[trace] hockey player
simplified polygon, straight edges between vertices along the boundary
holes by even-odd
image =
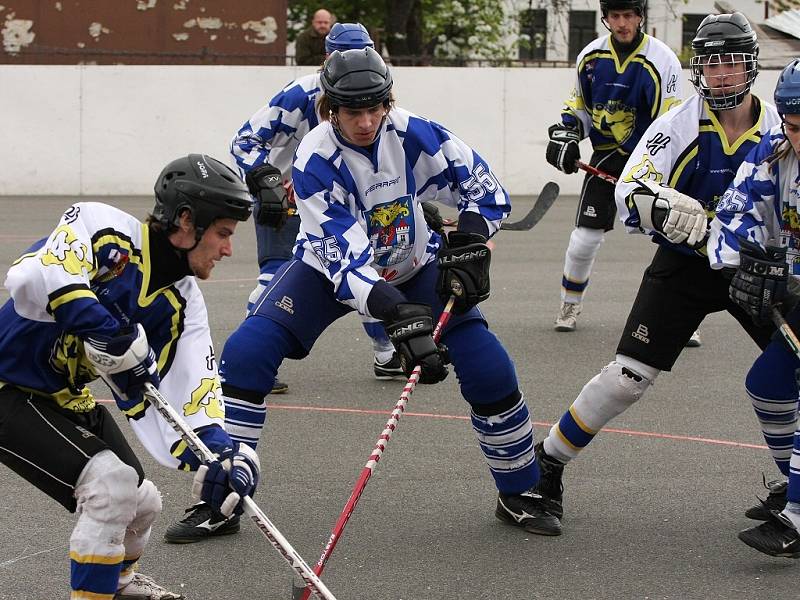
[[[758,323],[769,323],[771,306],[783,302],[788,321],[794,330],[800,331],[800,308],[790,308],[797,301],[781,298],[786,294],[788,275],[800,276],[800,220],[797,215],[800,204],[800,59],[796,59],[782,71],[773,97],[783,123],[773,127],[740,167],[731,186],[717,205],[716,218],[712,221],[708,245],[709,256],[712,268],[739,268],[731,284],[731,295]],[[789,482],[772,483],[770,495],[762,505],[748,510],[746,515],[766,522],[738,534],[741,541],[766,554],[800,559],[800,432],[798,428],[798,394],[796,378],[800,363],[794,351],[777,334],[751,367],[746,379],[746,386],[767,443],[778,467]]]
[[[537,534],[559,535],[559,521],[540,508],[541,498],[530,491],[538,480],[529,410],[519,389],[513,362],[475,305],[488,297],[490,251],[485,244],[512,210],[507,195],[487,164],[473,149],[440,125],[393,106],[391,73],[378,53],[370,48],[332,52],[321,71],[320,125],[305,136],[298,148],[292,175],[301,223],[295,258],[282,266],[251,312],[225,344],[220,365],[226,406],[260,408],[283,359],[307,356],[317,338],[333,321],[354,310],[381,320],[397,350],[406,375],[421,364],[421,383],[436,383],[448,376],[448,360],[452,361],[464,399],[471,405],[472,424],[498,489],[497,517]],[[450,233],[447,242],[429,229],[423,215],[422,200],[441,202],[459,209],[458,230]],[[432,339],[433,323],[455,288],[459,290],[453,316],[438,346]],[[233,434],[257,441],[261,428],[241,428]]]
[[[589,136],[593,149],[590,164],[616,177],[620,175],[627,158],[653,120],[679,102],[682,97],[682,68],[675,53],[663,43],[641,31],[647,0],[601,0],[602,22],[610,33],[592,42],[577,57],[577,79],[571,95],[563,107],[560,122],[550,127],[546,158],[549,163],[567,174],[576,173],[580,140]],[[612,230],[615,216],[614,185],[587,173],[584,180],[577,211],[575,228],[570,235],[561,287],[561,306],[555,322],[555,331],[574,332],[594,261],[607,231]]]
[[[242,175],[256,200],[255,220],[260,275],[248,303],[248,309],[270,281],[280,266],[292,257],[292,252],[300,221],[295,209],[291,181],[291,166],[295,151],[302,138],[321,121],[315,102],[320,94],[319,72],[302,77],[290,83],[244,124],[232,141],[231,152]],[[382,327],[373,319],[363,318],[364,328],[372,340],[375,355],[373,369],[376,379],[390,379],[403,375],[398,360]],[[326,52],[375,46],[364,26],[359,23],[336,23],[325,38]],[[285,392],[289,386],[277,379],[272,394]]]
[[[168,600],[180,598],[134,570],[161,508],[161,497],[107,409],[96,403],[86,383],[100,376],[109,384],[118,407],[127,417],[142,444],[162,464],[184,470],[197,470],[199,462],[142,395],[145,382],[156,384],[213,452],[232,466],[230,481],[218,462],[210,466],[204,481],[201,468],[195,480],[202,498],[228,514],[243,494],[251,494],[259,474],[258,458],[249,446],[233,443],[223,428],[223,407],[205,305],[195,278],[208,279],[216,262],[231,254],[231,238],[238,222],[249,218],[252,202],[248,191],[232,169],[204,155],[195,154],[170,162],[157,178],[155,208],[146,225],[112,206],[87,201],[70,206],[50,236],[36,243],[12,265],[4,282],[11,297],[0,310],[0,461],[79,517],[70,539],[72,599]],[[239,495],[228,495],[228,481]]]
[[[553,427],[536,451],[543,472],[539,489],[554,514],[562,515],[562,472],[565,464],[576,456],[606,424],[638,400],[653,383],[659,372],[670,370],[690,337],[708,313],[727,310],[762,349],[767,345],[774,328],[755,325],[746,313],[728,298],[728,281],[721,272],[712,270],[703,248],[708,212],[712,211],[747,154],[779,119],[775,109],[749,92],[757,73],[758,44],[755,33],[742,13],[707,16],[701,23],[692,42],[691,75],[697,93],[651,124],[632,153],[615,192],[620,216],[628,231],[648,233],[658,245],[650,266],[646,270],[612,362],[586,384],[569,409]]]

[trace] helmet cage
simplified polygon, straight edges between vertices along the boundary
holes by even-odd
[[[712,110],[728,110],[739,106],[750,91],[753,83],[758,73],[757,53],[745,52],[724,52],[726,53],[697,54],[690,59],[691,81],[698,94],[704,98]]]

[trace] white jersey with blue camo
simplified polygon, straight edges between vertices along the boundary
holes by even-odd
[[[772,160],[775,150],[786,141],[781,125],[776,125],[749,154],[738,170],[734,180],[716,207],[716,217],[711,224],[711,230],[707,248],[712,268],[735,267],[739,265],[739,237],[758,243],[762,248],[768,242],[787,248],[787,258],[793,275],[800,275],[800,216],[797,209],[800,204],[800,161],[792,150],[779,160]]]
[[[385,118],[375,142],[369,150],[346,143],[329,122],[323,122],[303,139],[297,151],[293,175],[298,210],[302,220],[294,255],[332,280],[337,299],[367,315],[367,298],[374,284],[381,278],[394,285],[406,281],[434,258],[438,249],[439,238],[431,233],[424,219],[421,201],[437,201],[460,210],[477,213],[484,218],[490,235],[494,234],[511,210],[508,194],[498,182],[487,163],[471,148],[441,125],[401,109],[392,109]]]
[[[319,73],[314,73],[299,78],[291,82],[248,120],[239,130],[231,143],[231,153],[242,175],[254,168],[268,163],[279,169],[285,178],[289,178],[295,151],[303,137],[320,122],[319,115],[316,108],[316,100],[320,92]]]

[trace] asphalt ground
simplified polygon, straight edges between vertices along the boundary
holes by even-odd
[[[322,577],[339,599],[582,599],[797,598],[797,562],[764,556],[738,542],[736,532],[754,524],[742,515],[761,493],[761,475],[776,476],[741,382],[757,350],[729,316],[717,313],[702,325],[703,347],[686,350],[672,373],[662,375],[641,401],[617,419],[566,469],[564,533],[560,538],[538,537],[498,521],[494,516],[496,493],[453,376],[441,384],[417,388]],[[287,394],[271,398],[267,424],[259,450],[264,472],[256,501],[309,564],[314,565],[401,391],[402,382],[379,382],[372,377],[372,349],[356,317],[347,315],[326,332],[305,361],[286,361],[279,374],[291,387]],[[556,334],[551,327],[558,305],[563,258],[575,208],[575,197],[562,197],[532,232],[500,232],[492,263],[492,296],[482,307],[492,327],[512,354],[540,439],[591,377],[610,361],[642,273],[655,248],[646,238],[613,231],[600,251],[577,332]],[[291,598],[292,571],[255,527],[245,521],[239,534],[187,546],[167,545],[162,534],[190,503],[190,477],[158,466],[131,436],[149,475],[164,494],[164,506],[140,569],[191,600]],[[68,541],[75,517],[5,468],[0,468],[0,599],[68,598]],[[250,222],[235,235],[235,255],[219,264],[211,281],[202,283],[217,351],[239,321],[256,273],[254,236]],[[50,232],[71,198],[1,198],[0,257],[3,269],[34,240]],[[113,198],[104,200],[142,218],[152,205],[148,198]],[[514,221],[530,207],[530,197],[515,198]],[[110,398],[110,392],[98,385],[97,397]]]

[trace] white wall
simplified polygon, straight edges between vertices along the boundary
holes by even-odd
[[[202,152],[227,161],[229,141],[242,123],[287,82],[312,70],[304,67],[154,66],[59,66],[1,65],[0,70],[0,195],[117,195],[150,194],[158,172],[171,159],[193,152]],[[560,108],[572,85],[572,69],[404,68],[393,68],[398,105],[440,122],[479,151],[511,194],[536,193],[547,180],[554,180],[562,186],[562,193],[578,193],[582,177],[562,175],[545,162],[546,128],[558,118]],[[754,88],[761,97],[771,99],[778,71],[762,71]],[[581,146],[585,158],[591,150],[586,139]]]

